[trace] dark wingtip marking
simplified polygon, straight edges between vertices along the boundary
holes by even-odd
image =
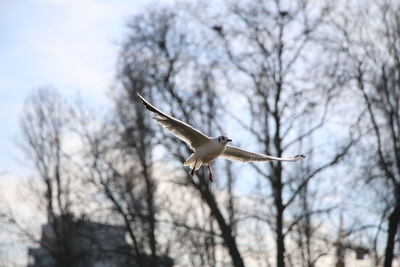
[[[148,104],[147,100],[145,100],[143,96],[141,96],[137,91],[137,94],[141,100],[145,107],[147,109],[152,112],[160,114],[160,112],[156,109],[149,103]]]
[[[303,158],[307,158],[303,155],[301,153],[300,155],[296,155],[295,158],[299,158],[299,157]]]
[[[146,108],[147,108],[147,104],[144,98],[137,92],[137,95],[140,99]]]

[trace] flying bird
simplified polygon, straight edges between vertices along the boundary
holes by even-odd
[[[214,138],[208,136],[186,123],[166,114],[153,106],[137,92],[138,96],[141,100],[146,108],[150,111],[157,114],[157,116],[153,118],[167,130],[183,141],[188,144],[190,148],[194,151],[184,163],[183,165],[191,167],[191,175],[193,176],[196,170],[197,170],[203,165],[208,166],[209,176],[209,180],[213,182],[213,174],[210,165],[213,160],[219,156],[229,160],[242,162],[261,161],[284,161],[293,162],[305,158],[305,155],[299,155],[292,157],[283,158],[250,152],[227,144],[233,141],[224,135]]]

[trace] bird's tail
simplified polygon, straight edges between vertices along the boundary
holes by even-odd
[[[192,153],[189,158],[185,161],[183,165],[185,166],[189,166],[192,170],[195,166],[195,170],[198,170],[202,165],[202,161],[199,159],[198,158],[196,163],[196,158],[195,159],[194,153]],[[196,167],[195,165],[196,164]]]

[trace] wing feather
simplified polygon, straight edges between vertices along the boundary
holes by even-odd
[[[222,157],[228,159],[228,160],[245,162],[256,161],[271,161],[275,160],[280,161],[289,161],[289,162],[303,159],[306,156],[302,155],[298,155],[293,157],[280,158],[262,154],[255,153],[244,150],[237,147],[227,145],[225,150],[221,156]]]
[[[164,128],[172,133],[183,141],[187,143],[192,149],[194,149],[212,140],[207,136],[198,130],[191,126],[159,110],[152,105],[138,93],[137,94],[142,101],[144,105],[148,110],[157,114],[159,116],[154,118],[157,122],[161,124]]]

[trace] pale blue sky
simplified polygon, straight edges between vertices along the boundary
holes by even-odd
[[[22,162],[23,158],[15,143],[19,130],[19,119],[24,101],[32,90],[44,86],[51,86],[58,89],[61,94],[68,97],[73,97],[78,94],[93,101],[95,106],[105,103],[107,92],[113,82],[119,42],[123,39],[127,21],[130,16],[138,12],[155,2],[148,0],[37,0],[0,0],[0,150],[0,201],[5,201],[21,214],[29,214],[29,208],[24,205],[24,197],[21,192],[20,183],[21,179],[26,178],[32,171],[24,167]],[[26,261],[26,249],[24,245],[15,247],[10,246],[9,255],[4,250],[0,261],[8,259]]]
[[[72,97],[78,94],[93,101],[95,105],[104,103],[107,98],[107,92],[113,82],[119,42],[123,39],[129,17],[159,1],[143,0],[11,0],[0,0],[0,120],[1,124],[0,139],[0,193],[12,198],[14,194],[15,184],[20,178],[26,177],[27,173],[19,161],[22,157],[15,143],[19,129],[18,123],[23,103],[32,90],[45,86],[55,87],[63,96]]]

